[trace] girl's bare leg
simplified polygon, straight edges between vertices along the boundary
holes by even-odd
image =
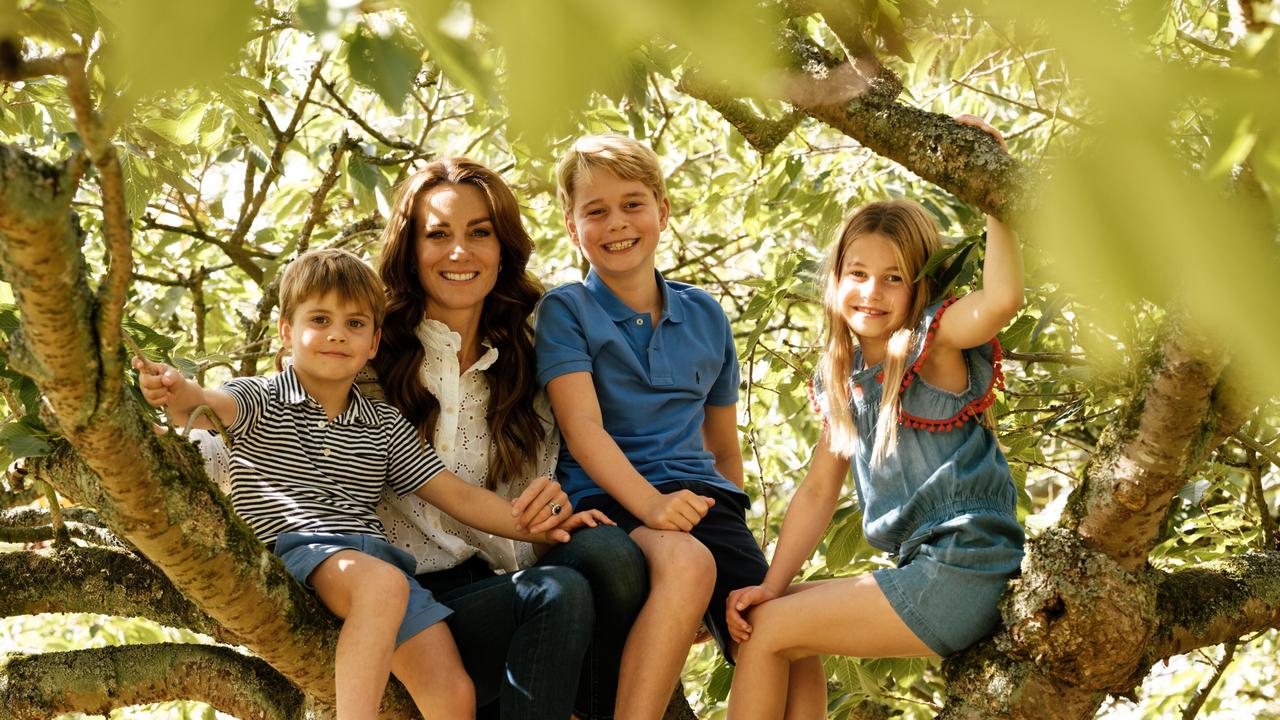
[[[788,683],[793,678],[792,663],[823,654],[863,657],[904,657],[933,655],[932,651],[911,632],[894,611],[871,574],[798,586],[786,595],[753,608],[748,619],[752,627],[751,638],[739,647],[729,709],[730,720],[772,719],[783,718],[788,706]],[[802,688],[812,681],[801,678]]]
[[[453,638],[446,623],[438,622],[401,644],[392,656],[391,671],[406,687],[423,717],[435,720],[469,720],[475,717],[475,693],[473,684],[465,669]]]

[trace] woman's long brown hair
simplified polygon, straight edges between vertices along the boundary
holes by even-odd
[[[545,427],[532,403],[536,392],[534,342],[530,318],[543,289],[526,271],[533,244],[524,228],[515,195],[497,173],[467,158],[455,157],[435,161],[405,180],[397,190],[390,219],[383,232],[379,272],[387,290],[387,308],[380,349],[373,362],[387,400],[405,415],[425,439],[431,439],[439,412],[439,400],[428,392],[420,377],[425,352],[416,332],[426,310],[427,296],[421,284],[417,264],[417,241],[422,232],[415,221],[417,204],[428,191],[440,185],[469,185],[478,189],[485,199],[500,247],[500,263],[495,287],[484,300],[478,336],[500,350],[497,360],[485,373],[491,394],[486,419],[492,443],[486,485],[492,490],[498,482],[515,480],[529,467],[546,435]]]

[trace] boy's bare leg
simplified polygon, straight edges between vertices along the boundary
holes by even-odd
[[[682,668],[713,589],[716,573],[714,560],[707,548],[690,534],[677,531],[661,531],[641,526],[630,533],[645,555],[650,572],[650,593],[635,622],[627,639],[621,661],[615,717],[619,720],[656,720],[662,716]]]
[[[752,627],[751,638],[739,646],[729,709],[730,720],[762,718],[782,718],[788,707],[788,684],[799,681],[802,693],[809,685],[801,665],[799,678],[793,669],[794,662],[824,654],[864,657],[907,657],[933,655],[932,651],[911,632],[896,614],[871,574],[794,587],[784,596],[752,608],[748,620]]]
[[[440,622],[425,629],[400,645],[392,656],[391,671],[408,690],[423,717],[433,720],[468,720],[475,717],[475,691],[471,680],[463,666],[457,647],[446,623]]]
[[[823,669],[820,656],[815,655],[797,660],[791,663],[787,693],[785,716],[786,720],[824,720],[827,716],[827,697],[826,674]]]
[[[337,716],[342,720],[360,720],[375,718],[389,676],[397,631],[403,618],[408,598],[408,578],[397,568],[381,560],[354,550],[342,550],[328,558],[313,571],[309,580],[323,604],[336,615],[344,619],[337,646],[335,674],[337,697]]]

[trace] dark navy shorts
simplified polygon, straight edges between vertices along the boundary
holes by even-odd
[[[737,589],[762,583],[768,570],[768,564],[758,542],[746,524],[745,515],[749,502],[745,494],[733,492],[705,482],[680,480],[664,483],[655,488],[666,495],[684,489],[715,499],[715,504],[690,533],[710,551],[715,561],[716,577],[712,595],[704,616],[704,622],[727,659],[733,661],[728,649],[731,642],[726,619],[726,604],[729,593]],[[605,493],[584,498],[574,507],[576,511],[599,509],[628,533],[645,524]]]
[[[281,533],[274,541],[272,551],[281,558],[291,575],[311,591],[315,589],[308,581],[312,572],[329,557],[343,550],[354,550],[386,562],[398,568],[406,575],[409,591],[408,603],[396,639],[397,647],[425,629],[451,615],[452,611],[434,599],[431,593],[420,585],[413,577],[417,563],[410,554],[377,537],[357,534],[305,533]]]

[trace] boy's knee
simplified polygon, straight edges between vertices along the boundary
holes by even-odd
[[[717,572],[714,558],[709,549],[694,537],[686,533],[671,532],[666,534],[648,556],[651,575],[651,581],[654,587],[665,586],[673,582],[689,588],[706,587],[709,592],[715,581]]]
[[[356,582],[353,593],[353,601],[357,599],[380,604],[395,605],[403,605],[407,603],[409,595],[409,578],[397,568],[385,562],[377,561],[366,566],[357,577],[353,578]]]

